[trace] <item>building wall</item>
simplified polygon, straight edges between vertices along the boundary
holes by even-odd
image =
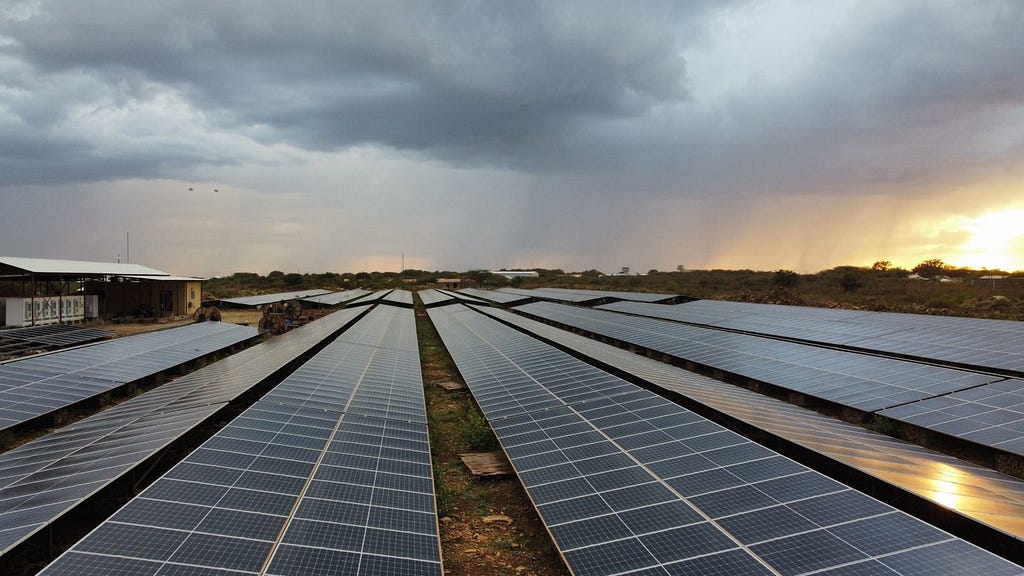
[[[99,295],[100,316],[110,318],[125,316],[146,316],[169,317],[191,315],[198,306],[201,295],[201,281],[164,280],[143,280],[132,282],[89,282],[86,286],[86,293]],[[191,298],[194,291],[195,299]]]

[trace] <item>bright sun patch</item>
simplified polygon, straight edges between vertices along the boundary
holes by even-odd
[[[991,213],[972,219],[968,219],[962,229],[970,233],[970,238],[960,249],[955,259],[959,264],[975,268],[997,268],[1005,270],[1015,270],[1024,269],[1024,254],[1021,249],[1024,244],[1024,210],[1009,210]]]

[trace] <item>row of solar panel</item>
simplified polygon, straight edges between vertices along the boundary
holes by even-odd
[[[266,574],[271,575],[368,574],[442,574],[426,421],[414,320],[411,309],[377,307],[42,572],[47,575],[94,573],[170,574]]]
[[[59,324],[9,329],[0,330],[0,348],[12,343],[21,343],[52,347],[68,347],[110,338],[116,336],[114,332],[97,328]]]
[[[573,572],[578,575],[634,573],[653,574],[1022,574],[1024,570],[774,453],[653,394],[628,383],[463,306],[450,306],[427,311]]]
[[[551,300],[585,305],[616,300],[655,303],[671,301],[678,297],[674,294],[595,290],[581,289],[549,288],[522,289],[517,288],[501,288],[497,291],[516,295],[535,298],[543,300]]]
[[[607,366],[670,392],[679,394],[716,412],[802,447],[899,489],[929,501],[958,515],[957,526],[968,526],[966,533],[994,540],[1001,532],[1008,548],[1024,543],[1024,481],[923,447],[890,437],[778,400],[661,362],[496,308],[479,308],[481,312]]]
[[[993,369],[1024,373],[1024,324],[1014,321],[857,311],[703,300],[671,306],[666,306],[632,302],[618,302],[597,307],[626,313],[780,337],[926,359],[989,370]]]
[[[315,304],[325,306],[336,306],[341,304],[370,294],[370,290],[360,289],[353,289],[349,290],[343,291],[302,298],[301,301],[308,304]]]
[[[524,313],[636,345],[865,411],[873,412],[1007,452],[1024,455],[1024,381],[969,371],[825,348],[705,328],[668,321],[548,303],[535,303],[516,308]]]
[[[31,357],[0,365],[0,429],[9,428],[111,390],[124,384],[142,379],[256,336],[256,329],[227,323],[207,322],[107,341],[93,345]]]
[[[338,312],[283,335],[252,347],[0,455],[0,554],[5,554],[13,547],[73,509],[88,498],[169,445],[186,432],[215,413],[229,402],[271,377],[284,366],[307,353],[322,341],[334,335],[367,310],[357,309]]]
[[[325,295],[331,293],[331,291],[322,289],[308,289],[306,290],[276,293],[252,296],[222,299],[215,301],[223,304],[244,307],[253,307],[276,303]]]

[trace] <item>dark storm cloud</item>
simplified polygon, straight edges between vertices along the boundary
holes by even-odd
[[[111,106],[148,97],[147,92],[164,88],[203,113],[204,130],[229,131],[265,143],[285,142],[304,149],[331,150],[367,144],[411,150],[462,162],[484,161],[515,165],[550,162],[549,152],[568,134],[589,120],[636,118],[658,105],[686,100],[686,67],[680,53],[680,34],[697,35],[706,6],[692,3],[652,2],[640,9],[624,3],[416,2],[306,2],[302,3],[200,2],[43,2],[38,15],[0,24],[0,34],[15,41],[2,52],[22,64],[14,81],[24,84],[56,82],[67,76],[84,75],[95,82],[89,94],[48,93],[33,105],[46,107],[43,115],[11,110],[24,127],[61,141],[58,131],[68,126],[68,110],[76,106]],[[87,142],[78,141],[77,149],[62,150],[60,156],[96,159]],[[139,172],[157,172],[159,167],[139,158]],[[31,171],[22,180],[37,179]]]
[[[0,184],[150,177],[186,178],[192,166],[261,163],[258,147],[285,144],[302,151],[334,151],[365,145],[398,150],[460,166],[500,166],[531,173],[591,174],[590,193],[619,194],[832,192],[920,186],[930,181],[969,176],[1020,160],[1024,75],[1024,7],[1018,2],[892,2],[834,3],[843,20],[827,27],[819,19],[770,13],[780,3],[722,2],[308,2],[92,1],[21,2],[0,25]],[[778,43],[786,43],[788,31],[811,29],[816,41],[801,47],[800,61],[769,61],[759,47],[745,47],[743,34],[714,24],[746,19],[754,34],[778,29]],[[704,87],[730,77],[729,89],[703,95]],[[687,60],[713,59],[698,75]],[[714,54],[720,44],[739,46],[724,56]],[[746,14],[768,6],[762,20]]]

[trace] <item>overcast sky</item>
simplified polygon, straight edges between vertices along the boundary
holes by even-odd
[[[0,255],[110,261],[130,255],[131,261],[180,274],[397,270],[407,268],[460,270],[505,267],[632,270],[720,267],[809,271],[886,259],[909,267],[930,257],[961,265],[1024,269],[1024,1],[768,1],[404,2],[141,0],[0,0]]]

